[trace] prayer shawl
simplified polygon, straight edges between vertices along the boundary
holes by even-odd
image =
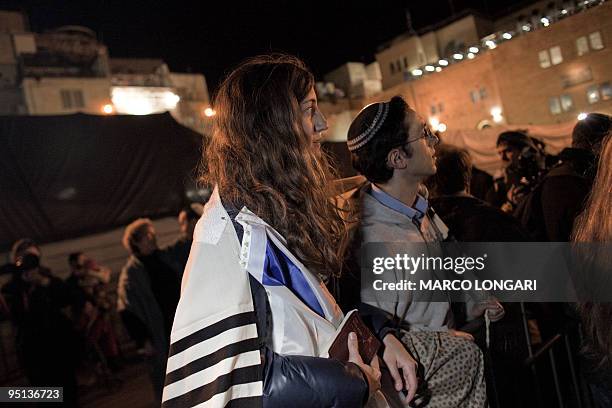
[[[249,273],[266,288],[272,315],[272,344],[267,344],[275,353],[311,356],[324,356],[325,349],[343,318],[343,314],[321,281],[306,269],[285,246],[285,239],[271,227],[245,207],[235,218],[245,229],[240,243],[230,217],[222,204],[216,188],[195,230],[193,243],[183,278],[181,298],[174,319],[162,406],[166,408],[199,406],[206,407],[260,407],[263,390],[262,367],[259,335],[257,331],[255,310],[250,289]],[[270,252],[272,244],[292,268],[292,284],[302,286],[298,296],[278,279],[264,272],[272,261],[270,256],[266,257],[266,251]],[[318,309],[318,313],[302,301],[300,297]]]

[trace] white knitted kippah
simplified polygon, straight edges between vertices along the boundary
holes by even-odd
[[[388,114],[389,108],[389,102],[379,102],[378,105],[378,109],[376,115],[371,123],[366,130],[356,137],[352,139],[347,141],[347,144],[349,151],[353,152],[363,147],[375,136],[376,132],[380,129],[386,118]]]

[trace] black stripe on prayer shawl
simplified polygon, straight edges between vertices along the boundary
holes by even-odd
[[[162,403],[162,408],[178,408],[191,407],[207,401],[217,394],[221,394],[225,392],[233,386],[240,384],[245,384],[255,382],[262,381],[262,369],[260,364],[236,369],[227,374],[218,377],[215,381],[192,390],[184,394],[168,400]]]
[[[170,346],[169,357],[170,357],[206,340],[216,336],[230,329],[246,325],[256,323],[256,316],[254,311],[234,315],[197,331],[175,342]]]
[[[223,347],[215,352],[199,358],[189,363],[182,367],[172,371],[166,374],[166,378],[165,385],[167,386],[183,379],[195,373],[206,369],[229,357],[236,356],[250,351],[259,350],[259,342],[258,338],[253,338],[251,339],[243,340]]]

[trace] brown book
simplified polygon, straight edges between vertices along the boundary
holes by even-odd
[[[364,323],[356,310],[351,310],[345,317],[338,329],[336,335],[328,348],[328,353],[329,357],[344,362],[349,361],[348,339],[349,333],[354,332],[357,336],[360,355],[365,363],[369,364],[378,351],[381,345],[380,341],[377,339]]]

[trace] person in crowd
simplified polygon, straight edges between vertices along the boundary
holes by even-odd
[[[494,188],[493,178],[490,174],[483,170],[482,170],[475,166],[472,166],[472,175],[469,188],[470,194],[477,198],[481,200],[485,200],[487,192],[493,188]]]
[[[521,209],[517,209],[516,215],[535,241],[544,241],[565,242],[569,241],[574,221],[577,215],[582,210],[585,200],[589,193],[595,175],[597,159],[601,148],[602,140],[610,132],[612,120],[610,116],[598,113],[590,113],[584,120],[580,120],[575,126],[572,133],[572,146],[563,150],[559,155],[559,163],[551,169],[529,195]]]
[[[69,318],[64,314],[63,309],[71,304],[72,300],[68,289],[62,280],[52,275],[49,270],[40,266],[40,257],[32,250],[23,251],[22,240],[15,245],[15,272],[11,280],[1,289],[8,305],[12,321],[16,328],[16,348],[19,359],[30,385],[43,387],[54,386],[64,387],[64,406],[77,406],[77,393],[75,372],[76,362],[74,351],[77,347],[76,336]],[[36,248],[35,244],[28,247],[29,249]]]
[[[500,133],[497,142],[497,150],[502,162],[502,176],[495,179],[493,187],[487,194],[486,201],[508,213],[512,213],[534,186],[541,176],[545,169],[546,157],[543,142],[529,136],[524,131],[516,130]]]
[[[180,230],[180,234],[176,241],[165,249],[169,257],[176,260],[180,269],[180,278],[182,278],[182,273],[186,265],[191,247],[194,232],[196,224],[201,216],[203,211],[203,206],[198,203],[192,203],[181,210],[178,216],[178,222]]]
[[[470,194],[470,187],[473,169],[470,156],[466,150],[447,145],[441,145],[436,150],[437,172],[428,179],[428,185],[431,195],[430,204],[448,227],[452,236],[462,242],[518,242],[527,240],[528,236],[514,217],[476,198]]]
[[[269,55],[247,60],[229,74],[220,87],[214,103],[216,112],[212,137],[204,154],[204,181],[215,187],[195,231],[189,262],[184,274],[182,293],[175,318],[162,407],[172,407],[201,405],[209,407],[239,406],[290,407],[359,407],[378,395],[380,373],[375,358],[371,363],[362,361],[354,336],[350,336],[347,344],[350,354],[348,363],[326,357],[326,349],[343,319],[343,314],[322,281],[339,272],[341,263],[334,249],[343,230],[343,223],[331,201],[325,161],[320,152],[321,133],[327,129],[326,120],[318,108],[313,76],[300,59],[285,55]],[[201,359],[203,355],[220,357]]]
[[[601,153],[595,178],[583,212],[577,216],[572,235],[572,241],[582,244],[591,245],[596,257],[594,261],[604,263],[596,268],[605,276],[597,276],[590,280],[592,284],[596,285],[604,278],[608,288],[611,282],[610,271],[611,271],[609,245],[593,246],[593,243],[612,243],[612,208],[610,204],[612,180],[612,137],[608,129],[608,134],[602,144]],[[583,370],[598,408],[612,407],[612,327],[610,323],[612,319],[612,303],[596,302],[583,300],[579,305],[579,311],[582,321],[586,339],[583,356]],[[592,123],[585,126],[592,127]]]
[[[111,270],[106,267],[99,265],[92,259],[82,252],[69,253],[68,262],[70,269],[70,275],[67,279],[66,283],[73,295],[72,316],[78,331],[85,343],[87,349],[102,352],[104,361],[110,369],[118,369],[119,349],[116,334],[112,324],[111,315],[112,306],[110,296],[110,290]]]
[[[434,149],[439,140],[401,97],[395,96],[390,101],[374,103],[361,110],[349,128],[347,145],[352,154],[353,167],[367,179],[365,183],[343,195],[340,206],[351,211],[347,219],[353,222],[353,234],[342,250],[347,261],[347,273],[340,278],[339,289],[343,305],[360,305],[360,309],[375,332],[384,337],[385,351],[392,350],[395,357],[386,362],[391,372],[397,391],[402,389],[402,380],[396,373],[398,367],[405,373],[407,368],[402,362],[415,358],[424,369],[423,378],[427,388],[417,392],[417,405],[427,402],[432,406],[467,407],[486,407],[486,392],[482,354],[469,334],[454,330],[449,301],[414,301],[409,292],[393,301],[373,295],[376,300],[363,299],[364,293],[353,280],[360,272],[359,266],[349,264],[360,259],[359,248],[368,243],[388,244],[397,243],[439,243],[448,238],[448,229],[429,206],[427,189],[421,183],[436,172]],[[470,311],[476,317],[487,311],[494,322],[503,316],[503,307],[493,299],[475,304]],[[412,384],[406,384],[411,397],[416,392]]]
[[[19,240],[14,243],[11,249],[11,261],[13,264],[17,264],[21,258],[27,254],[32,254],[38,257],[39,263],[38,271],[42,274],[47,276],[51,276],[51,270],[48,268],[40,264],[40,260],[42,257],[42,252],[38,244],[33,240],[29,238],[24,238]]]
[[[470,191],[472,166],[470,155],[466,150],[449,145],[440,145],[436,150],[436,174],[430,177],[427,182],[431,195],[430,204],[448,227],[450,235],[462,242],[519,242],[528,241],[528,235],[515,217],[472,196]],[[511,404],[519,405],[520,396],[516,393],[522,385],[513,377],[522,371],[521,358],[527,357],[520,304],[507,303],[503,305],[506,312],[504,319],[491,326],[489,334],[490,340],[488,355],[497,371],[506,373],[495,378],[487,378],[488,385],[494,385],[498,399],[502,399]],[[453,310],[457,324],[464,324],[465,308],[460,304],[454,304]],[[479,345],[483,346],[486,327],[480,327],[475,336]]]
[[[174,262],[158,247],[155,229],[150,219],[142,218],[134,221],[126,227],[122,242],[124,247],[129,251],[130,255],[120,274],[117,292],[117,308],[130,335],[140,345],[146,347],[151,367],[151,379],[157,395],[161,398],[166,359],[173,319],[180,294],[180,271]]]

